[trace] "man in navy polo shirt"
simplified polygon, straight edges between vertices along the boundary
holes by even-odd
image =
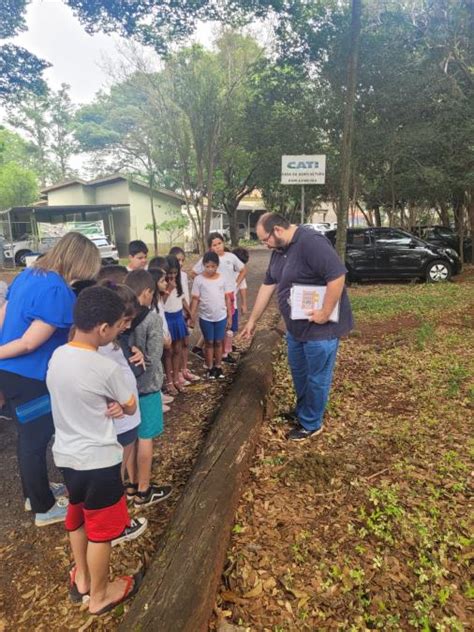
[[[327,238],[310,227],[292,225],[283,217],[274,213],[266,213],[259,220],[256,229],[258,239],[273,251],[264,281],[260,288],[253,310],[241,335],[245,338],[252,337],[256,324],[268,305],[276,288],[280,312],[285,320],[287,331],[288,357],[298,402],[294,414],[290,415],[298,424],[288,435],[289,439],[298,441],[316,436],[322,432],[324,411],[328,400],[340,337],[348,334],[354,324],[348,297],[344,287],[347,270]],[[308,320],[291,320],[290,293],[293,284],[326,286],[326,292],[322,308],[308,311]],[[328,320],[338,301],[340,301],[339,320],[336,324]]]

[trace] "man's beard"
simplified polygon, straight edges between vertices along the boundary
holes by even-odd
[[[282,252],[286,250],[287,246],[287,244],[285,240],[281,238],[275,236],[273,237],[275,245],[271,245],[271,249],[275,250],[278,252]]]

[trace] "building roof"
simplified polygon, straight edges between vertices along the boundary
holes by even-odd
[[[85,187],[95,187],[112,183],[116,181],[125,181],[142,188],[149,189],[148,184],[137,178],[118,173],[98,178],[88,181],[78,178],[70,179],[50,186],[42,189],[41,193],[46,194],[51,191],[79,184]],[[172,191],[164,188],[154,187],[153,190],[157,193],[178,200],[184,204],[186,198]]]

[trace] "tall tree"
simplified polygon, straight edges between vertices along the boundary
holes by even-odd
[[[25,91],[31,91],[39,93],[44,92],[46,85],[40,74],[51,64],[40,59],[22,47],[8,43],[0,45],[0,101],[5,101],[17,98]],[[26,30],[24,15],[29,0],[0,0],[0,41],[15,36],[20,32]]]
[[[69,93],[70,86],[63,83],[58,91],[52,93],[49,102],[50,144],[50,149],[53,161],[57,167],[59,177],[64,180],[71,175],[70,159],[77,152],[78,148],[74,135],[74,131],[73,124],[74,120],[75,108],[71,100]]]
[[[350,33],[350,43],[347,67],[347,79],[345,88],[344,123],[342,139],[340,199],[338,212],[337,241],[337,251],[344,261],[346,248],[346,235],[349,207],[351,176],[354,117],[359,49],[361,26],[361,13],[362,5],[361,0],[352,0],[352,7]]]
[[[147,181],[149,190],[151,225],[153,232],[155,254],[158,248],[158,228],[154,204],[154,189],[157,184],[163,184],[162,172],[155,159],[159,154],[160,145],[156,131],[156,125],[147,106],[147,96],[141,76],[137,74],[113,86],[108,94],[100,93],[93,103],[82,107],[77,113],[75,121],[76,137],[82,150],[90,152],[99,152],[115,170],[123,170],[131,174],[137,174]]]

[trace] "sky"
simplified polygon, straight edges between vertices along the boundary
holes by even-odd
[[[71,95],[73,102],[80,103],[90,102],[99,89],[105,89],[111,84],[109,67],[120,64],[122,58],[119,50],[126,45],[125,40],[117,35],[96,34],[92,35],[87,34],[77,18],[73,14],[72,9],[59,0],[32,0],[27,9],[26,21],[28,30],[18,35],[12,41],[52,64],[44,73],[44,77],[53,89],[58,89],[62,82],[71,85]],[[199,26],[197,39],[204,43],[210,39],[210,25]]]

